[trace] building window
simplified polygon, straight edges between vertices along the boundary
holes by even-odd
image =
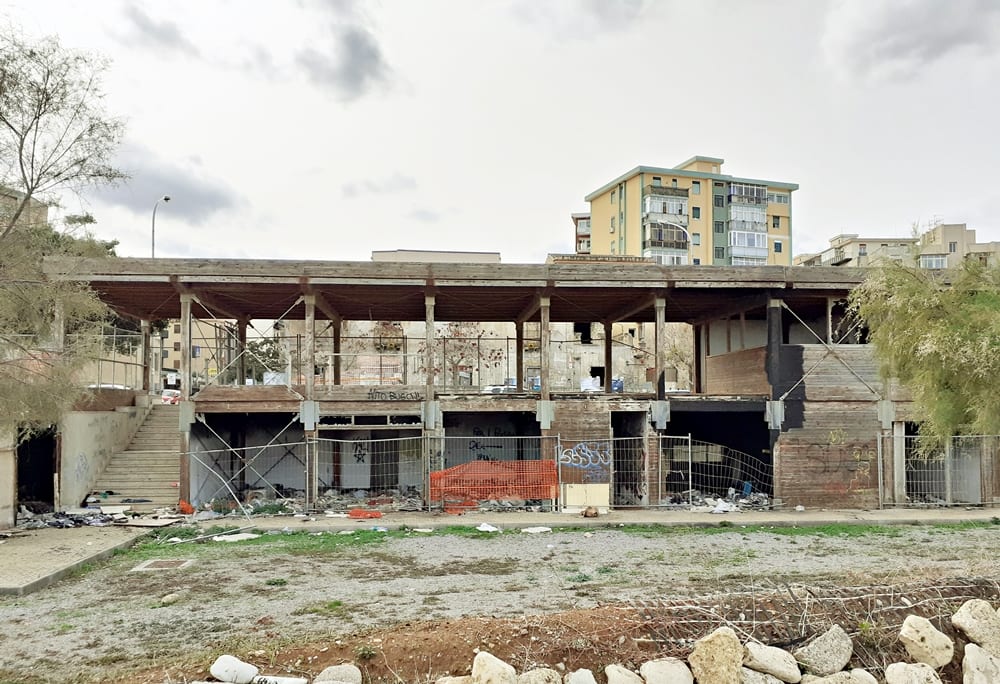
[[[858,247],[858,255],[861,256],[866,256],[867,254],[867,246],[865,243],[861,243]]]
[[[775,241],[774,242],[774,251],[777,255],[777,253],[782,253],[782,242],[777,240]]]
[[[673,181],[672,182],[671,187],[676,188],[678,187],[678,183],[676,178],[671,180]]]
[[[767,200],[769,203],[782,204],[786,204],[786,205],[790,203],[790,198],[788,194],[784,193],[767,193]]]
[[[698,246],[701,245],[701,240],[700,233],[691,233],[691,239],[692,245]]]
[[[720,260],[725,258],[725,249],[722,247],[714,247],[714,259]]]
[[[949,242],[949,253],[956,253],[957,251],[957,242]]]
[[[715,233],[720,233],[720,234],[725,232],[725,225],[723,221],[714,221],[713,224]]]
[[[176,324],[175,323],[173,332],[176,334],[180,334],[181,330],[181,328],[180,324]]]
[[[715,181],[714,184],[715,187],[724,187],[724,183],[717,181]]]
[[[610,197],[610,201],[613,205],[616,201],[616,191],[612,189]]]
[[[701,185],[700,181],[692,181],[691,194],[695,195],[699,195],[701,190]]]
[[[723,195],[714,195],[713,199],[715,207],[720,207],[720,208],[725,206],[725,201]]]
[[[693,265],[700,265],[700,258],[694,258],[693,261]]]
[[[921,255],[919,258],[919,267],[927,269],[942,269],[946,268],[947,259],[946,255]]]
[[[176,352],[180,352],[181,348],[179,340],[178,342],[173,342],[173,350]]]
[[[167,359],[169,355],[169,350],[165,349],[161,351],[161,359]]]
[[[179,360],[175,360],[173,363],[173,367],[175,370],[179,370],[180,368],[180,362]]]
[[[780,229],[780,217],[778,216],[773,216],[772,219],[772,228],[775,229]]]
[[[611,217],[610,222],[610,232],[614,233],[615,227],[615,217]]]
[[[700,207],[693,207],[692,210],[692,218],[695,219],[700,219]]]
[[[660,187],[662,184],[662,178],[660,177],[655,177],[655,175],[652,179],[652,185],[655,187]]]

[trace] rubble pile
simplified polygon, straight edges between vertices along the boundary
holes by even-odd
[[[71,528],[87,526],[94,526],[101,527],[127,521],[131,517],[123,513],[104,513],[97,509],[82,509],[77,511],[44,513],[40,514],[33,513],[24,506],[20,506],[18,515],[16,528],[23,530],[50,528]]]
[[[865,669],[851,666],[855,657],[853,640],[838,623],[792,650],[740,638],[734,628],[722,625],[694,642],[686,658],[664,657],[646,661],[635,671],[617,663],[607,664],[602,675],[608,684],[792,684],[942,684],[941,670],[959,660],[963,684],[995,684],[1000,681],[1000,614],[984,599],[969,599],[950,618],[950,622],[968,641],[960,654],[952,639],[926,618],[911,614],[904,620],[897,637],[908,655],[908,661],[887,663],[879,677]],[[476,649],[470,674],[438,677],[435,684],[598,684],[594,673],[588,669],[568,670],[563,663],[522,672],[488,652]],[[224,654],[209,669],[215,680],[237,684],[309,684],[309,680],[300,676],[260,675],[258,667]],[[351,663],[329,667],[312,680],[312,684],[362,684],[361,670]]]
[[[719,513],[742,510],[767,510],[773,507],[767,494],[762,492],[742,493],[730,487],[726,496],[714,496],[705,494],[697,489],[690,489],[680,492],[670,494],[659,501],[659,508],[697,512],[710,512]]]

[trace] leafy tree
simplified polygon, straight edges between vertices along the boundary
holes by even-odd
[[[265,337],[248,341],[246,347],[246,370],[248,377],[253,379],[257,385],[263,382],[265,372],[279,372],[285,369],[286,357],[285,352],[277,338]]]
[[[62,281],[47,281],[42,272],[44,256],[105,256],[113,252],[114,243],[97,241],[78,232],[92,222],[92,216],[69,217],[66,231],[56,231],[47,223],[47,201],[54,201],[56,192],[121,180],[124,174],[108,165],[122,134],[122,124],[104,113],[102,106],[101,76],[105,68],[104,59],[62,48],[54,37],[32,44],[15,35],[0,36],[0,431],[17,432],[16,427],[42,427],[55,423],[84,392],[77,378],[78,371],[100,351],[100,334],[109,315],[101,301],[84,285]],[[59,344],[66,330],[65,344]]]
[[[851,296],[851,310],[865,321],[884,375],[896,378],[911,391],[922,435],[938,440],[960,433],[1000,434],[1000,404],[996,399],[997,380],[1000,376],[1000,268],[985,266],[975,261],[966,261],[960,268],[937,271],[890,263],[876,270]]]

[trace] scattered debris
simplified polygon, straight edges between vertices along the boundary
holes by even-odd
[[[541,526],[533,527],[523,528],[521,531],[524,533],[532,534],[536,534],[548,532],[551,532],[553,528]]]
[[[587,506],[582,512],[582,516],[586,518],[594,518],[598,517],[599,513],[598,509],[593,506]]]
[[[243,532],[245,533],[227,534],[223,534],[212,537],[212,541],[219,542],[239,542],[259,538],[261,534]]]
[[[479,524],[475,529],[482,532],[490,532],[488,533],[497,532],[502,532],[500,529],[488,523],[484,523]]]

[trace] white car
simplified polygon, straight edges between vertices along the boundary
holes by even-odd
[[[161,402],[164,404],[178,404],[181,397],[181,393],[179,390],[171,389],[163,389],[161,396]]]

